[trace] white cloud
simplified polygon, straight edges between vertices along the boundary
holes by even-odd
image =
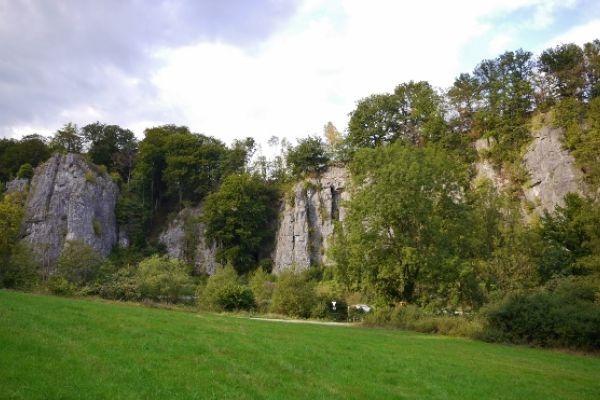
[[[537,50],[543,50],[550,47],[554,47],[561,44],[575,43],[576,44],[581,45],[592,40],[600,38],[600,18],[589,21],[583,25],[575,27],[554,37]]]
[[[516,42],[522,47],[522,29],[539,29],[550,24],[562,7],[572,7],[575,1],[509,0],[446,2],[426,0],[411,3],[379,0],[368,1],[352,0],[333,2],[321,0],[307,0],[284,29],[259,46],[246,50],[223,43],[207,42],[175,49],[163,49],[158,55],[166,65],[154,74],[152,83],[158,88],[160,104],[181,112],[182,121],[164,121],[187,124],[192,130],[216,136],[227,142],[245,136],[252,136],[264,144],[270,136],[275,135],[291,139],[322,132],[323,125],[330,120],[341,130],[346,128],[349,113],[359,99],[374,93],[390,91],[398,84],[410,80],[429,80],[434,86],[447,87],[461,70],[461,51],[465,45],[492,37],[483,47],[490,54],[482,54],[479,59],[497,54]],[[499,28],[492,23],[522,9],[530,10],[533,22],[527,27],[512,25]]]

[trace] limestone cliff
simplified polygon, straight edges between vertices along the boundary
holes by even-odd
[[[115,214],[115,206],[118,194],[118,187],[107,174],[85,160],[82,156],[74,154],[60,155],[56,154],[45,163],[37,168],[30,184],[29,192],[25,207],[25,217],[22,229],[23,240],[32,244],[33,250],[45,266],[50,266],[60,254],[66,241],[71,240],[79,240],[91,246],[104,256],[109,255],[117,239],[117,228]]]
[[[561,140],[563,133],[562,129],[545,127],[534,135],[534,139],[530,145],[524,158],[524,164],[530,177],[530,182],[524,190],[525,198],[536,206],[535,211],[540,214],[545,210],[552,211],[555,207],[564,205],[564,196],[570,192],[584,194],[583,174],[580,169],[576,167],[574,158],[567,150],[563,148]]]
[[[180,259],[192,263],[198,273],[214,274],[218,264],[215,260],[216,252],[215,246],[209,244],[205,236],[205,227],[202,221],[202,206],[194,207],[185,208],[178,213],[176,217],[171,220],[165,230],[160,234],[159,239],[166,247],[170,257]]]
[[[581,194],[585,193],[583,175],[581,171],[576,165],[573,157],[568,150],[564,149],[561,141],[563,134],[562,129],[558,128],[543,127],[533,134],[532,140],[526,150],[523,160],[523,166],[529,177],[529,181],[523,189],[523,195],[525,200],[532,204],[536,213],[541,215],[544,210],[551,211],[557,206],[564,206],[564,196],[570,192]],[[483,157],[475,163],[477,178],[488,178],[500,192],[507,187],[510,182],[503,171],[498,171]],[[492,139],[480,139],[475,142],[475,147],[480,156],[494,144]]]
[[[344,219],[345,210],[342,205],[344,201],[349,199],[348,184],[349,179],[347,170],[342,167],[330,167],[318,176],[299,182],[294,186],[292,195],[285,201],[280,214],[280,220],[273,259],[274,263],[273,271],[277,273],[293,266],[299,270],[306,269],[311,265],[326,264],[328,260],[326,254],[334,228],[334,221]]]

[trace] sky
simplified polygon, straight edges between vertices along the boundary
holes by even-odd
[[[165,124],[187,125],[191,131],[213,136],[230,144],[234,138],[254,137],[264,148],[270,136],[293,139],[323,133],[323,126],[330,120],[343,132],[357,100],[375,93],[391,92],[399,83],[422,79],[441,89],[449,87],[460,72],[470,72],[481,60],[521,48],[538,54],[546,48],[569,42],[581,44],[600,37],[600,0],[417,0],[289,0],[0,0],[0,137],[17,137],[34,133],[50,135],[69,121],[81,126],[97,121],[129,128],[141,139],[145,128]]]

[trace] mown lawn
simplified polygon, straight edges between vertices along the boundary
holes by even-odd
[[[0,399],[220,399],[270,398],[341,399],[600,399],[600,358],[526,348],[496,345],[473,341],[405,332],[363,328],[281,323],[207,314],[198,314],[141,307],[0,291]]]

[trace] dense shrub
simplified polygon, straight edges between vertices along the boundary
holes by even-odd
[[[49,278],[47,282],[47,287],[50,292],[57,295],[65,296],[69,296],[74,295],[77,291],[77,286],[76,286],[64,277],[59,275],[54,275]]]
[[[348,320],[348,304],[344,301],[338,298],[337,297],[335,308],[335,310],[333,306],[332,301],[335,297],[322,295],[317,298],[316,304],[312,311],[312,317],[314,318],[325,319],[339,322]]]
[[[297,273],[291,269],[280,274],[277,284],[274,291],[271,307],[271,311],[278,313],[296,317],[306,318],[310,317],[317,301],[314,282],[309,279],[307,273]]]
[[[255,304],[254,296],[252,290],[246,286],[241,284],[238,276],[233,266],[228,265],[223,268],[218,268],[215,274],[210,277],[204,287],[199,288],[198,293],[198,301],[200,305],[215,310],[225,310],[229,311],[236,310],[248,310],[254,308]]]
[[[275,285],[275,277],[259,267],[251,276],[249,280],[249,286],[254,296],[257,309],[263,312],[267,311],[270,305]]]
[[[64,278],[69,282],[77,286],[82,286],[93,282],[97,277],[103,262],[103,258],[95,249],[81,241],[68,241],[57,261],[56,266],[58,275]]]
[[[2,266],[0,276],[0,286],[18,289],[30,289],[38,283],[40,277],[38,269],[38,265],[28,244],[20,242],[13,247],[9,260]]]
[[[26,163],[21,165],[18,171],[17,176],[19,178],[26,179],[30,179],[33,177],[34,171],[32,165],[28,163]]]
[[[99,295],[104,298],[116,300],[129,301],[141,300],[142,296],[136,276],[135,269],[128,267],[130,268],[123,268],[110,275],[102,284],[99,289]]]
[[[543,346],[566,347],[589,350],[595,350],[600,349],[600,305],[597,300],[599,291],[597,283],[575,278],[569,278],[550,285],[544,289],[533,292],[517,293],[508,296],[501,301],[488,307],[485,312],[487,323],[483,338],[490,341],[502,341]]]
[[[481,323],[476,319],[472,319],[458,315],[438,315],[430,313],[414,305],[405,305],[399,304],[394,307],[380,307],[376,308],[370,313],[365,315],[364,324],[368,326],[386,326],[401,329],[413,330],[418,332],[442,334],[451,336],[472,337],[476,337],[480,334],[482,327]]]
[[[137,283],[139,287],[141,297],[158,301],[174,302],[191,301],[194,291],[193,283],[189,273],[191,268],[179,260],[155,255],[145,259],[139,263],[136,275]]]

